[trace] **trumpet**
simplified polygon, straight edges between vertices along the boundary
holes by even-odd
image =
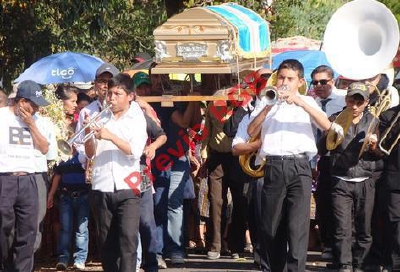
[[[267,86],[263,89],[262,89],[258,95],[258,97],[260,100],[264,100],[266,101],[266,105],[275,105],[277,102],[279,98],[278,90],[276,87],[272,86]]]
[[[59,150],[65,154],[67,155],[71,155],[73,150],[73,145],[78,144],[82,144],[86,142],[88,140],[94,135],[95,131],[92,131],[84,136],[81,142],[77,142],[82,136],[86,129],[94,125],[95,126],[100,127],[99,122],[110,112],[112,105],[109,105],[104,109],[93,117],[88,123],[77,132],[68,140],[61,139],[57,141],[57,145]],[[105,123],[104,121],[103,124]]]

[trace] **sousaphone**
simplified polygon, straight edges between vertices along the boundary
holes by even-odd
[[[393,60],[398,50],[400,38],[399,31],[399,26],[396,19],[390,10],[383,4],[374,0],[355,0],[345,4],[334,13],[329,21],[324,34],[323,49],[332,68],[341,75],[347,78],[355,80],[369,79],[381,73],[384,69],[388,67]],[[351,123],[352,115],[348,111],[344,111],[338,117],[336,122],[344,128],[344,134],[346,135],[347,129]],[[339,145],[341,141],[336,141],[332,131],[330,129],[327,139],[327,145],[330,149],[334,149]]]
[[[374,0],[355,0],[345,4],[334,13],[328,23],[325,31],[323,45],[327,58],[333,69],[343,76],[350,79],[357,80],[372,78],[386,69],[393,60],[399,47],[399,26],[397,20],[389,9],[383,4]]]

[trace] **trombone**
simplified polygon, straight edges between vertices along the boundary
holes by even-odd
[[[67,155],[71,155],[73,150],[73,145],[78,144],[78,139],[80,139],[85,130],[93,125],[100,127],[99,122],[102,119],[109,113],[112,106],[111,104],[104,109],[93,117],[88,123],[77,132],[68,140],[61,139],[57,141],[57,145],[59,150],[65,154]],[[88,140],[94,135],[95,131],[91,131],[91,132],[85,135],[82,140],[79,144],[83,144],[84,143]]]
[[[390,155],[391,152],[396,145],[399,141],[400,140],[400,136],[399,131],[400,131],[399,126],[400,112],[398,112],[394,119],[392,121],[390,125],[384,132],[379,142],[378,146],[381,151],[387,155]]]

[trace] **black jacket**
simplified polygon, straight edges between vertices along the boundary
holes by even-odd
[[[376,119],[373,115],[366,111],[365,111],[361,119],[358,124],[352,124],[349,128],[342,143],[335,149],[331,151],[331,174],[334,176],[347,176],[351,178],[362,177],[372,177],[373,172],[383,167],[379,157],[373,153],[368,151],[363,153],[362,157],[359,160],[359,153],[362,147],[366,134],[371,122]]]
[[[246,114],[250,115],[252,111],[248,108],[246,111],[243,107],[236,107],[233,111],[233,113],[231,117],[226,121],[223,128],[223,132],[229,137],[235,137],[239,124],[243,118]],[[255,97],[251,102],[251,103],[254,108],[255,102]]]

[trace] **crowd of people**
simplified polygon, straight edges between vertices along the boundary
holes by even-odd
[[[42,93],[41,86],[30,80],[19,83],[12,99],[0,92],[0,201],[0,271],[33,271],[34,253],[40,249],[42,237],[46,235],[45,218],[57,208],[59,225],[55,266],[57,270],[67,270],[71,263],[76,270],[84,270],[91,242],[95,245],[104,271],[157,271],[171,266],[184,267],[188,250],[194,250],[212,261],[228,254],[233,260],[251,255],[259,271],[305,271],[309,238],[311,197],[316,200],[316,217],[321,243],[322,258],[329,260],[329,268],[341,271],[399,271],[400,237],[399,178],[399,92],[392,86],[392,80],[384,73],[362,80],[343,79],[338,90],[332,69],[326,65],[316,66],[311,75],[312,96],[305,93],[304,68],[298,60],[290,59],[282,62],[276,71],[263,68],[246,77],[240,85],[244,88],[240,101],[174,102],[172,107],[164,107],[160,102],[148,103],[144,97],[162,93],[173,88],[167,76],[152,73],[153,64],[148,72],[138,72],[131,77],[107,62],[97,69],[93,86],[60,84],[53,91],[62,105],[62,130],[54,126],[54,116],[47,116],[43,108],[49,105]],[[190,95],[237,90],[231,75],[203,75],[201,83]],[[238,156],[254,156],[251,167],[262,167],[262,177],[253,176],[244,170]],[[386,137],[392,144],[387,151],[381,146],[385,133],[391,127],[390,133]],[[274,93],[272,98],[265,94],[266,89]]]

